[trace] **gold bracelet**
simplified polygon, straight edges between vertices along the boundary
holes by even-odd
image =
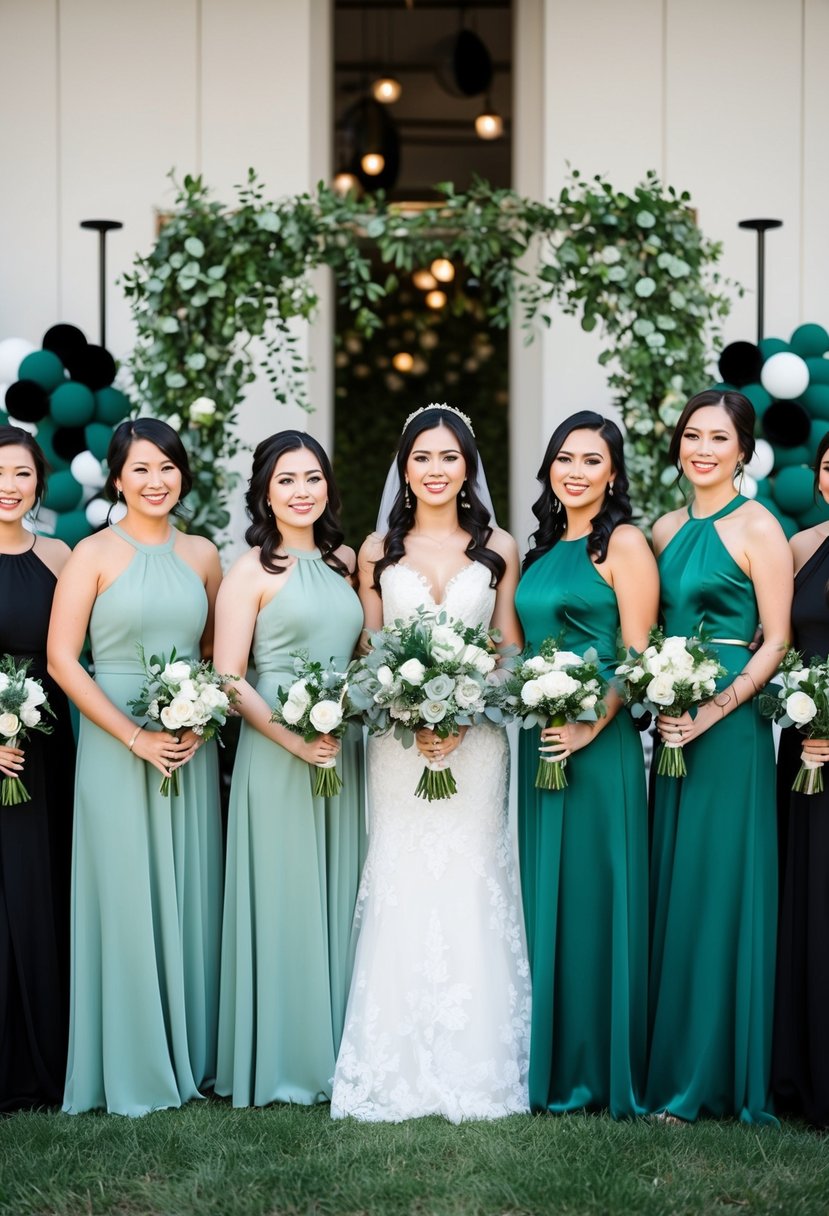
[[[745,670],[739,672],[736,678],[743,676],[749,679],[753,686],[755,695],[759,693],[759,689],[756,683],[750,673]]]
[[[132,751],[135,742],[139,734],[143,728],[143,725],[139,725],[135,730],[128,744],[128,750]]]

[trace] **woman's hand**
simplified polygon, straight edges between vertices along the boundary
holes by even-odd
[[[808,738],[803,741],[802,752],[803,757],[816,762],[825,763],[829,762],[829,740]]]
[[[18,777],[24,768],[24,753],[22,748],[4,745],[0,745],[0,773],[10,777]]]
[[[166,778],[192,755],[190,741],[180,741],[178,737],[165,731],[142,729],[137,734],[131,750],[136,756],[157,768]]]
[[[419,729],[416,733],[415,738],[418,751],[427,761],[437,761],[446,759],[462,742],[468,727],[461,726],[458,733],[450,735],[444,739],[440,738],[433,729],[426,727]]]
[[[574,722],[559,726],[547,726],[541,730],[541,745],[539,749],[540,754],[555,761],[563,761],[575,752],[580,750],[587,746],[595,736],[592,724],[584,722]]]
[[[313,741],[307,742],[299,735],[293,735],[291,741],[295,740],[295,745],[288,749],[298,758],[310,765],[323,765],[336,757],[340,750],[340,741],[329,734],[316,735]]]
[[[702,705],[694,719],[687,711],[679,717],[670,717],[664,714],[659,714],[657,721],[657,728],[662,744],[670,744],[684,745],[704,732],[699,729],[701,712],[703,708]],[[703,726],[706,721],[703,717]]]
[[[192,728],[188,728],[178,734],[179,743],[187,746],[187,751],[183,753],[179,759],[171,766],[172,769],[180,767],[191,759],[195,754],[198,749],[204,742],[203,737],[195,732]]]

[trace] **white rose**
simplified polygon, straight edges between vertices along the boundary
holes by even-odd
[[[186,727],[194,719],[194,703],[191,699],[181,696],[175,696],[171,702],[168,708],[168,720],[172,720],[175,725],[174,729]],[[162,721],[167,728],[169,722],[164,720],[164,711],[162,711]]]
[[[394,681],[394,676],[391,669],[388,665],[384,664],[377,669],[376,676],[378,681],[382,687],[387,688],[392,686]]]
[[[686,651],[677,651],[667,656],[668,660],[666,669],[678,676],[687,677],[693,674],[695,670],[695,665],[693,657]]]
[[[177,724],[169,706],[164,706],[160,712],[160,719],[163,726],[170,731],[175,731],[177,728]]]
[[[523,663],[523,669],[538,675],[543,674],[552,669],[547,660],[540,656],[534,656]]]
[[[472,666],[483,675],[487,674],[495,668],[497,660],[491,653],[478,646],[470,644],[464,648],[461,660],[464,663]]]
[[[686,653],[687,638],[679,635],[672,635],[666,637],[660,649],[663,654],[667,654],[676,655],[680,653]]]
[[[186,678],[179,684],[178,695],[186,698],[191,701],[195,701],[200,694],[191,678]]]
[[[483,704],[480,687],[473,678],[461,677],[457,683],[454,692],[455,699],[459,708],[482,708]]]
[[[199,696],[192,704],[192,716],[190,725],[194,727],[202,727],[208,723],[211,719],[211,709]]]
[[[46,699],[46,693],[40,684],[35,680],[26,677],[25,682],[26,698],[25,705],[34,708],[44,703]]]
[[[553,669],[560,670],[569,667],[582,665],[582,659],[576,654],[572,652],[562,651],[557,651],[553,660]]]
[[[579,683],[563,671],[554,671],[540,677],[538,682],[544,697],[555,698],[569,695],[579,689]]]
[[[189,662],[184,660],[178,660],[174,662],[166,664],[161,674],[161,678],[167,683],[178,683],[190,677],[191,666]]]
[[[292,725],[297,725],[304,713],[304,708],[297,703],[288,699],[282,707],[282,716],[287,724]]]
[[[207,397],[200,397],[193,402],[190,407],[188,413],[191,422],[201,425],[211,425],[217,411],[217,407],[215,401]]]
[[[817,706],[809,695],[801,691],[797,691],[790,694],[785,700],[786,713],[796,725],[803,725],[811,721],[817,715]]]
[[[403,663],[398,672],[399,676],[410,685],[416,686],[422,683],[426,673],[426,669],[422,663],[418,660],[413,658]]]
[[[9,738],[14,737],[18,732],[20,728],[20,719],[13,713],[0,714],[0,735]]]
[[[524,684],[521,690],[521,698],[525,705],[531,708],[537,706],[543,698],[543,691],[538,680],[530,680]]]
[[[628,680],[633,683],[637,683],[644,678],[646,673],[643,668],[638,666],[631,668],[628,674]]]
[[[0,691],[5,690],[9,683],[9,678],[4,674],[0,672]]]
[[[296,682],[289,688],[287,700],[299,710],[300,716],[308,709],[311,699],[308,693],[306,683],[303,679]]]
[[[444,625],[437,625],[432,630],[430,643],[431,653],[437,662],[448,662],[459,656],[464,649],[464,643],[462,639],[451,627]]]
[[[310,722],[319,733],[328,733],[340,725],[342,721],[342,709],[338,702],[327,700],[323,700],[314,705],[310,712]]]
[[[41,716],[40,711],[36,708],[25,705],[21,707],[20,715],[25,726],[31,728],[36,726],[41,720]]]
[[[594,707],[598,699],[595,694],[590,694],[582,699],[581,704],[583,709],[589,709]]]
[[[208,684],[203,687],[200,692],[200,699],[205,706],[212,708],[223,707],[227,705],[228,701],[226,693],[220,688],[212,684]]]
[[[182,420],[180,414],[176,413],[172,413],[165,420],[169,426],[177,432],[181,430]]]
[[[665,672],[654,677],[650,682],[646,690],[647,699],[660,706],[668,706],[672,704],[675,698],[675,690],[672,678]]]
[[[790,686],[797,687],[809,679],[812,673],[809,668],[802,668],[786,673],[784,678]]]

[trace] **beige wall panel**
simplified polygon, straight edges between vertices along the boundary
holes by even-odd
[[[796,323],[817,322],[829,329],[829,69],[829,2],[825,0],[805,0],[804,65],[803,210],[801,265],[801,297]]]

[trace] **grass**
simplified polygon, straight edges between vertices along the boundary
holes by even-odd
[[[564,1216],[667,1216],[703,1213],[778,1213],[795,1216],[829,1213],[829,1154],[824,1136],[796,1124],[760,1129],[723,1121],[676,1127],[645,1121],[618,1124],[603,1116],[515,1117],[497,1122],[453,1126],[434,1118],[393,1126],[330,1121],[327,1108],[271,1107],[265,1110],[236,1110],[214,1099],[176,1111],[161,1111],[137,1120],[97,1114],[73,1117],[46,1113],[22,1113],[0,1119],[0,1214],[66,1216],[114,1213],[123,1216],[291,1216],[295,1214],[397,1216],[529,1216],[546,1212]]]

